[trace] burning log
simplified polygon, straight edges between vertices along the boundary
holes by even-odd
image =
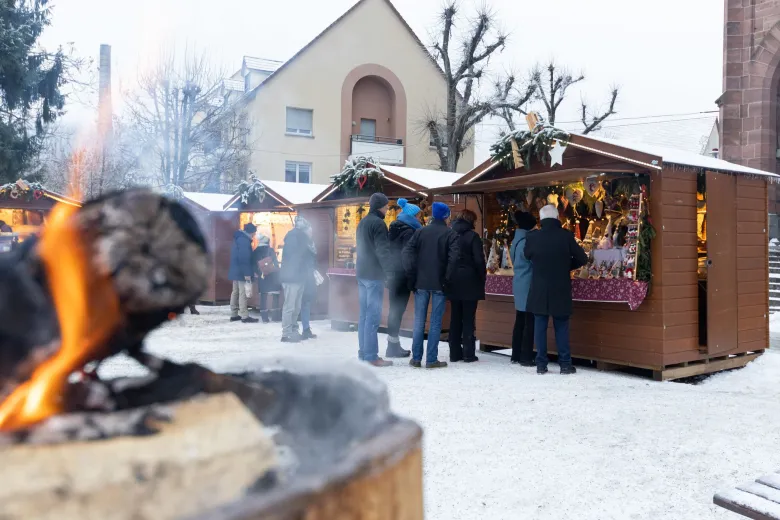
[[[138,189],[113,194],[87,203],[81,208],[59,206],[53,211],[48,225],[40,239],[0,266],[0,281],[4,282],[0,298],[0,308],[14,319],[3,319],[0,328],[0,430],[12,430],[26,427],[65,410],[69,375],[90,363],[124,351],[138,358],[144,337],[153,329],[180,313],[204,291],[209,259],[205,240],[194,219],[180,204],[145,190]]]

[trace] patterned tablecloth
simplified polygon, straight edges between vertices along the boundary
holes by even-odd
[[[572,279],[572,296],[575,301],[581,301],[619,303],[627,303],[632,311],[637,309],[647,296],[648,283],[636,281],[629,279]],[[490,294],[512,296],[512,277],[501,275],[487,275],[486,292]]]

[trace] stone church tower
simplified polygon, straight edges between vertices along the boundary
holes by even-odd
[[[778,101],[780,77],[780,0],[725,0],[724,66],[723,73],[723,95],[719,100],[721,129],[720,156],[725,160],[772,172],[780,172],[778,119]],[[770,187],[769,204],[771,236],[778,237],[780,230],[778,215],[780,211],[780,190],[776,184]]]

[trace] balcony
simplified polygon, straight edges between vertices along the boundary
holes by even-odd
[[[402,139],[369,136],[363,135],[351,135],[350,158],[357,156],[371,157],[384,164],[391,165],[404,165],[404,148]]]

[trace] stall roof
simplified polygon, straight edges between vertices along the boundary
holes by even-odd
[[[388,172],[427,188],[438,188],[451,185],[463,176],[463,174],[433,170],[381,165],[380,169],[387,173]]]
[[[231,199],[232,195],[226,194],[193,192],[184,192],[183,196],[196,204],[206,210],[216,212],[221,211],[225,211],[224,207],[227,201]]]
[[[262,181],[265,186],[288,201],[292,204],[296,204],[309,203],[320,193],[328,187],[328,185],[319,184],[297,183],[278,181]]]

